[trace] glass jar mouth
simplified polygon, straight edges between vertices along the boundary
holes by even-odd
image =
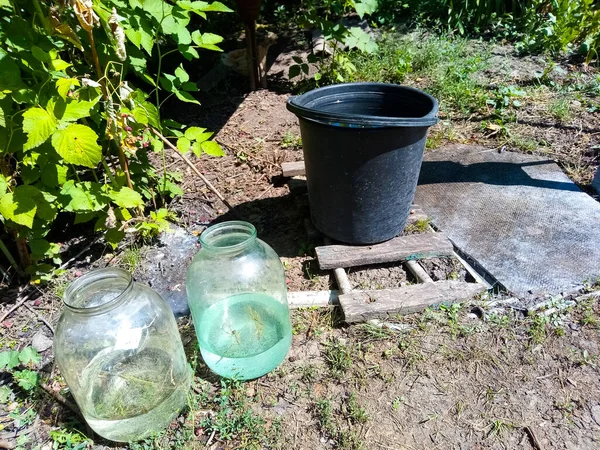
[[[233,251],[241,249],[249,245],[255,240],[257,235],[255,227],[250,223],[243,221],[229,221],[214,225],[206,229],[200,236],[200,241],[202,248],[218,251]]]
[[[121,303],[132,289],[133,285],[133,280],[130,274],[121,268],[106,268],[93,270],[83,275],[68,286],[63,296],[63,302],[66,308],[74,312],[80,313],[91,314],[108,310],[113,308]]]

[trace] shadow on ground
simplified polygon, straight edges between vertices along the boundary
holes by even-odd
[[[555,163],[551,161],[538,161],[519,163],[491,162],[474,163],[466,165],[451,161],[424,161],[422,166],[419,185],[446,183],[479,183],[506,186],[525,186],[578,192],[581,190],[573,183],[532,178],[524,168]]]

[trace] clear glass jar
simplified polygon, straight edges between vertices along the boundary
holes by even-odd
[[[72,283],[64,293],[64,309],[56,328],[54,351],[56,361],[85,419],[95,432],[106,439],[122,442],[138,440],[165,429],[186,403],[190,379],[190,372],[175,319],[167,303],[155,292],[147,286],[133,282],[129,273],[116,267],[90,271]]]
[[[188,300],[202,356],[208,367],[221,376],[243,380],[257,378],[271,371],[282,362],[290,348],[292,334],[287,297],[287,291],[283,266],[276,252],[257,237],[255,227],[249,223],[240,221],[231,221],[212,226],[202,233],[200,240],[202,248],[194,258],[188,270],[186,283]]]

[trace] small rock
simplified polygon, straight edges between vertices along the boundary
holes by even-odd
[[[38,331],[34,336],[32,340],[32,347],[36,349],[40,353],[41,353],[52,347],[53,341],[49,338],[42,332]]]
[[[597,424],[600,426],[600,405],[598,404],[595,405],[591,407],[591,411],[592,417],[596,423]]]
[[[581,107],[581,105],[582,105],[580,101],[574,100],[572,103],[573,106],[577,107]]]

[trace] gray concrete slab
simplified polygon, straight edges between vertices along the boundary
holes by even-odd
[[[471,146],[454,145],[426,152],[415,200],[460,249],[473,258],[506,288],[521,297],[574,291],[586,280],[600,279],[600,203],[580,190],[560,169],[553,161],[544,158]]]

